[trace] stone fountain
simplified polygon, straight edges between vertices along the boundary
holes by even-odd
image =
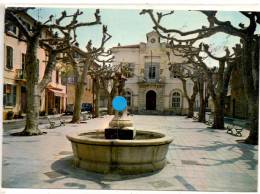
[[[157,132],[137,130],[133,128],[133,124],[129,118],[123,114],[123,116],[118,118],[115,117],[110,123],[110,127],[102,131],[96,131],[78,134],[71,134],[66,137],[71,141],[74,157],[74,166],[91,171],[101,173],[137,174],[157,171],[163,168],[166,163],[166,156],[169,144],[172,142],[172,139],[164,134]]]
[[[71,141],[74,157],[74,166],[91,171],[101,173],[137,174],[157,171],[163,168],[166,163],[166,155],[168,151],[169,144],[174,140],[162,133],[149,131],[137,130],[133,127],[133,123],[127,115],[126,104],[126,100],[124,99],[125,108],[117,110],[114,117],[110,122],[107,128],[96,131],[78,134],[76,133],[67,135],[67,138]],[[117,94],[121,94],[120,89],[122,90],[125,81],[120,73],[116,74],[119,85]],[[124,111],[120,117],[118,111]],[[114,109],[118,109],[113,105]]]

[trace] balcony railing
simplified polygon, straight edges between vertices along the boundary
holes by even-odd
[[[16,79],[19,80],[25,80],[26,78],[25,70],[21,69],[16,69]]]
[[[150,79],[146,77],[139,76],[138,79],[138,83],[165,83],[166,79],[166,77],[164,76],[159,77],[161,78],[154,79]]]

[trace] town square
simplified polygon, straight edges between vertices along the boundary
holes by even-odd
[[[2,188],[57,189],[178,191],[257,192],[258,184],[258,135],[259,103],[259,57],[260,13],[255,11],[188,11],[169,8],[164,10],[150,9],[130,9],[47,7],[5,7],[3,84]]]

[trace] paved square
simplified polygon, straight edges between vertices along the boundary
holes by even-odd
[[[132,176],[112,174],[103,175],[85,171],[81,169],[74,168],[72,164],[72,151],[70,143],[66,138],[67,133],[76,131],[81,132],[91,130],[103,129],[113,117],[109,116],[90,120],[87,123],[75,125],[76,124],[67,124],[66,126],[48,130],[46,125],[39,126],[48,132],[46,135],[30,137],[17,137],[8,135],[15,130],[4,132],[3,145],[2,188],[63,188],[86,189],[120,189],[141,190],[206,191],[257,191],[258,146],[242,144],[237,143],[236,140],[245,138],[249,131],[243,131],[243,137],[237,137],[227,134],[225,130],[215,130],[207,128],[205,124],[199,123],[181,116],[146,116],[136,115],[132,117],[134,126],[138,129],[164,132],[174,138],[167,155],[167,166],[159,172],[141,175],[130,175]]]

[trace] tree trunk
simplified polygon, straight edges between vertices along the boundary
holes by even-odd
[[[206,96],[204,94],[205,89],[204,88],[204,82],[203,80],[199,80],[198,84],[198,88],[199,92],[200,102],[199,115],[198,122],[203,122],[203,124],[206,120],[205,116],[206,110],[206,104],[205,100]]]
[[[75,91],[75,97],[74,108],[73,115],[71,123],[79,123],[80,121],[81,110],[82,98],[84,91],[85,79],[87,75],[87,68],[88,70],[87,64],[84,64],[83,71],[82,73],[78,72],[78,75],[80,75],[80,77],[79,81],[77,81]],[[75,79],[77,80],[79,79]]]
[[[81,108],[82,94],[83,96],[84,85],[81,84],[83,83],[77,83],[76,85],[75,92],[75,96],[74,107],[72,121],[70,122],[74,123],[78,123],[80,122]]]
[[[256,145],[258,144],[258,116],[259,96],[258,98],[259,90],[259,38],[254,42],[253,38],[249,38],[245,40],[244,41],[242,68],[243,78],[245,93],[248,99],[249,118],[250,124],[250,131],[249,135],[245,141],[245,143]]]
[[[188,113],[187,118],[192,118],[194,113],[194,105],[195,99],[193,100],[189,99],[191,100],[188,100],[189,107],[188,108]]]
[[[27,102],[26,121],[26,125],[24,131],[21,133],[24,135],[29,135],[27,136],[35,135],[39,135],[43,134],[38,127],[39,121],[40,94],[39,92],[38,85],[33,84],[28,81],[27,86]]]
[[[115,95],[115,89],[116,89],[115,85],[116,85],[114,81],[112,87],[112,88],[110,92],[109,93],[108,79],[101,79],[100,82],[101,83],[106,95],[107,99],[107,114],[112,115],[113,115],[112,102],[113,98]]]
[[[196,98],[196,97],[198,93],[198,83],[197,81],[193,81],[193,91],[191,97],[189,99],[187,98],[189,103],[189,107],[188,118],[192,118],[194,114],[194,105]]]
[[[199,116],[198,121],[201,122],[205,122],[206,121],[205,117],[206,109],[206,105],[204,97],[200,95],[200,101]]]
[[[198,93],[198,90],[197,83],[193,81],[193,92],[190,98],[188,95],[186,83],[187,85],[187,83],[186,79],[182,78],[179,78],[182,82],[183,89],[185,98],[187,99],[189,107],[188,106],[188,111],[187,118],[192,118],[194,113],[194,105],[197,93]]]
[[[225,73],[225,68],[226,60],[219,60],[219,68],[217,74],[218,78],[217,81],[217,85],[215,89],[214,88],[212,80],[210,81],[212,82],[209,82],[211,96],[214,104],[214,119],[212,128],[215,129],[224,129],[224,100],[227,93],[227,88],[230,76],[230,71],[233,69],[229,68],[228,72]],[[211,79],[212,79],[212,75],[211,74]]]
[[[95,117],[99,117],[99,110],[100,96],[99,92],[100,90],[99,82],[95,80],[94,82],[95,88],[95,96],[96,94],[95,103]]]
[[[113,96],[112,95],[108,95],[108,100],[107,107],[107,111],[109,115],[113,115],[113,111],[112,104]]]
[[[224,97],[222,97],[222,99],[218,97],[218,98],[217,102],[214,102],[214,106],[215,110],[214,115],[214,122],[212,128],[215,129],[224,129]]]
[[[249,114],[250,118],[249,119],[250,123],[249,128],[250,126],[250,131],[249,135],[245,141],[245,143],[251,144],[254,145],[258,145],[258,106],[256,106],[255,102],[249,102]]]
[[[39,121],[40,93],[40,91],[38,86],[39,78],[39,69],[37,61],[37,48],[39,44],[38,39],[38,37],[33,37],[35,38],[32,38],[28,41],[26,54],[27,58],[25,69],[27,77],[26,88],[27,86],[27,97],[26,118],[26,122],[25,129],[21,132],[15,133],[14,135],[28,136],[35,135],[40,135],[44,133],[38,128]]]
[[[56,64],[56,62],[57,52],[52,50],[52,51],[47,52],[49,53],[48,61],[44,72],[44,75],[40,83],[39,84],[39,88],[41,93],[43,92],[46,87],[52,80],[52,73],[55,68]]]

